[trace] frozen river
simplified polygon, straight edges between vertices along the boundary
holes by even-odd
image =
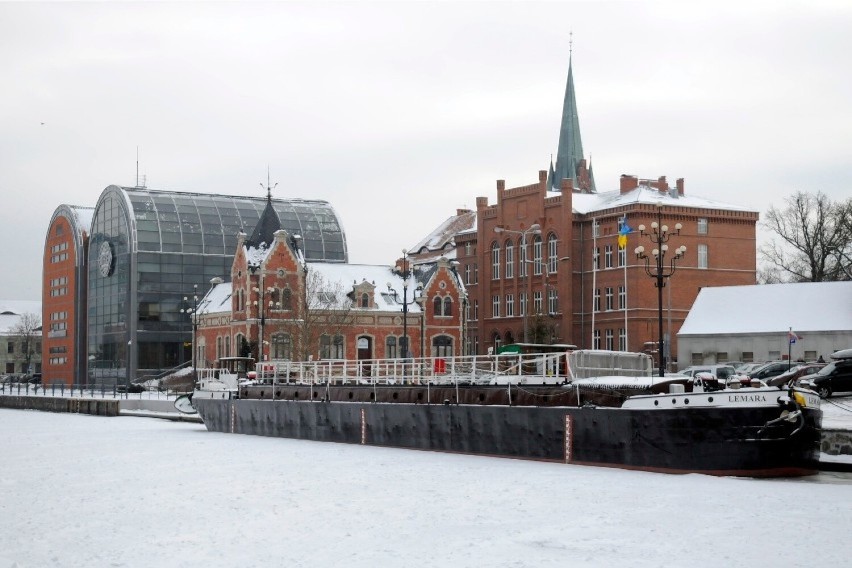
[[[842,566],[852,554],[851,474],[827,473],[805,479],[761,480],[693,475],[679,476],[493,458],[210,433],[202,425],[136,417],[109,418],[0,409],[0,508],[5,527],[0,533],[0,566],[188,566],[350,566],[359,567],[430,566],[744,566]]]

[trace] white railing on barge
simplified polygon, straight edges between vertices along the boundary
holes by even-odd
[[[430,357],[399,359],[327,360],[300,362],[281,360],[267,361],[256,365],[256,380],[263,383],[326,384],[519,384],[559,384],[570,380],[566,363],[566,353],[528,354],[507,353],[498,355],[443,357]]]

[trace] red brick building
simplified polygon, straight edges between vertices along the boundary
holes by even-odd
[[[69,205],[61,205],[55,211],[49,225],[46,237],[43,262],[42,305],[42,382],[46,385],[63,383],[69,385],[81,382],[86,375],[86,316],[87,248],[94,208]]]
[[[556,164],[539,173],[536,183],[507,189],[503,180],[497,180],[496,203],[489,203],[488,197],[477,197],[474,220],[469,211],[461,210],[415,248],[415,259],[428,258],[437,250],[455,261],[468,291],[469,315],[466,352],[479,355],[505,344],[518,342],[567,343],[582,347],[657,353],[659,308],[656,278],[649,277],[644,260],[636,257],[635,248],[642,245],[651,258],[650,272],[657,272],[652,252],[652,223],[669,226],[670,242],[664,266],[670,272],[672,257],[681,245],[687,250],[677,261],[675,274],[664,280],[662,304],[665,336],[674,339],[701,287],[756,283],[756,225],[759,213],[735,206],[687,195],[683,178],[670,185],[665,178],[643,179],[629,175],[621,176],[618,189],[598,193],[590,164],[583,158],[572,75],[570,65]],[[676,347],[664,338],[664,350],[671,364]],[[626,221],[626,246],[619,248],[619,230]],[[441,229],[467,225],[456,232]]]
[[[252,236],[240,235],[229,281],[216,283],[201,301],[196,339],[196,366],[211,368],[220,357],[251,356],[257,360],[368,359],[403,357],[407,341],[410,356],[448,356],[459,351],[463,334],[464,289],[453,266],[445,259],[412,266],[407,258],[400,259],[394,267],[304,261],[298,240],[281,229],[274,211],[267,208]]]

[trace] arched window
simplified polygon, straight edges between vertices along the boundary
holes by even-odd
[[[511,330],[510,330],[506,332],[505,337],[505,342],[507,345],[516,343],[513,334]]]
[[[498,332],[494,332],[492,335],[492,343],[494,352],[496,353],[499,349],[502,343],[501,336]]]
[[[251,350],[250,346],[242,334],[237,334],[234,339],[234,347],[236,356],[245,357],[250,356]]]
[[[221,358],[222,357],[223,349],[222,337],[217,337],[216,340],[216,358],[217,360]]]
[[[269,292],[269,296],[268,305],[270,308],[275,310],[280,309],[280,290],[276,288],[271,288]]]
[[[435,297],[433,300],[433,315],[438,316],[444,315],[442,313],[442,305],[443,305],[441,297]]]
[[[498,242],[493,242],[491,247],[492,267],[492,279],[500,279],[500,246]]]
[[[452,337],[444,335],[438,335],[433,340],[433,356],[438,357],[453,357],[453,341]]]
[[[452,316],[452,301],[450,297],[449,296],[444,298],[443,305],[443,315],[446,316]]]
[[[514,246],[512,240],[507,240],[505,243],[505,277],[508,279],[514,277]]]
[[[553,233],[548,234],[548,272],[552,274],[557,273],[558,257],[557,236]]]
[[[397,358],[398,354],[397,349],[397,338],[394,336],[388,336],[386,339],[386,358]]]
[[[292,346],[291,335],[284,333],[277,333],[272,336],[272,359],[292,359]]]
[[[543,247],[542,240],[540,235],[535,235],[534,239],[533,248],[533,256],[534,274],[538,275],[542,274],[543,267],[542,258]]]
[[[286,288],[282,291],[281,298],[281,309],[286,310],[292,310],[292,294],[290,288]]]
[[[366,293],[362,293],[360,301],[360,307],[364,308],[368,308],[369,306],[369,295]]]
[[[226,357],[230,357],[231,355],[231,347],[230,336],[226,336],[224,339],[224,356]]]

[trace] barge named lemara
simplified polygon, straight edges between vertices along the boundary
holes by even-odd
[[[763,477],[809,475],[817,472],[821,420],[820,397],[814,392],[789,386],[776,387],[757,382],[719,384],[710,376],[652,378],[652,360],[645,354],[553,348],[531,351],[522,347],[515,353],[483,356],[347,361],[263,362],[252,372],[238,372],[237,365],[248,371],[247,359],[223,359],[218,369],[200,379],[191,401],[210,431],[485,455],[672,473],[695,473]]]

